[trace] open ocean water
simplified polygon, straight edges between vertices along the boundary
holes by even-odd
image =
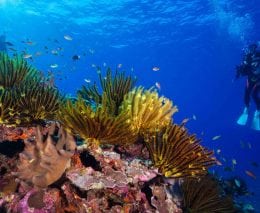
[[[183,119],[189,118],[187,125],[190,132],[195,134],[202,139],[202,144],[215,150],[217,158],[224,165],[210,169],[221,177],[227,178],[236,176],[246,181],[250,194],[242,197],[245,202],[253,206],[256,212],[260,212],[260,155],[260,132],[250,128],[255,106],[252,101],[250,108],[250,115],[248,125],[244,126],[237,125],[236,121],[243,110],[243,97],[246,77],[235,79],[236,72],[235,67],[240,64],[243,56],[243,50],[247,45],[260,40],[260,0],[125,0],[99,0],[71,1],[67,0],[53,1],[0,0],[0,34],[6,35],[6,40],[12,44],[8,46],[8,55],[21,54],[35,67],[54,79],[55,83],[62,92],[74,96],[76,91],[83,85],[97,80],[96,67],[125,70],[138,78],[137,84],[149,88],[153,86],[158,88],[160,94],[169,98],[179,107],[179,112],[174,115],[174,122],[181,123]],[[248,175],[246,171],[250,171],[255,177]]]

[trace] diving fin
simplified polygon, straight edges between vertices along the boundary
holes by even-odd
[[[243,112],[237,121],[237,124],[242,125],[246,125],[248,118],[248,109],[249,108],[245,107]]]
[[[256,110],[254,114],[252,125],[252,127],[255,131],[256,130],[260,131],[260,110]]]

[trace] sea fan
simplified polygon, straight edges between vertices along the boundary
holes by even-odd
[[[172,115],[177,111],[177,107],[172,105],[174,104],[168,99],[164,97],[160,97],[156,91],[152,89],[146,90],[145,91],[143,87],[139,87],[134,89],[126,95],[123,102],[121,106],[121,112],[127,113],[131,121],[132,128],[137,131],[142,135],[144,131],[147,131],[147,129],[160,129],[168,125],[172,120]]]
[[[180,178],[187,177],[197,177],[205,175],[207,172],[207,168],[215,163],[215,158],[212,158],[213,152],[208,150],[200,145],[198,140],[195,135],[189,135],[187,131],[184,126],[180,126],[173,124],[164,129],[160,131],[148,132],[144,138],[151,157],[155,167],[157,167],[162,174],[166,177]]]
[[[235,211],[232,199],[228,197],[221,196],[221,191],[219,186],[217,182],[211,176],[206,176],[200,179],[193,179],[189,178],[185,179],[181,186],[183,194],[183,207],[184,213],[220,213],[218,212],[225,213],[234,213]]]
[[[127,116],[123,114],[118,115],[117,117],[109,115],[101,106],[97,107],[95,111],[80,97],[74,104],[69,100],[62,106],[60,111],[59,120],[63,123],[64,127],[70,131],[78,134],[88,142],[93,141],[97,143],[106,144],[117,144],[134,143],[137,138],[136,134],[130,130],[130,126],[129,121]]]
[[[78,94],[86,100],[91,103],[93,102],[97,105],[101,104],[106,105],[106,109],[109,114],[112,115],[118,115],[119,113],[119,107],[121,104],[124,98],[125,94],[127,94],[133,87],[136,81],[137,80],[130,76],[126,76],[124,72],[118,72],[117,69],[113,77],[112,72],[110,68],[109,69],[108,67],[105,78],[101,75],[101,71],[99,69],[98,72],[99,78],[103,94],[98,93],[98,88],[96,84],[93,85],[88,87],[83,86],[81,90],[77,92],[79,93]]]

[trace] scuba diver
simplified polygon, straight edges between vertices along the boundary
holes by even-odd
[[[252,128],[260,131],[260,42],[249,45],[245,52],[243,63],[236,67],[237,74],[236,72],[236,78],[239,78],[241,76],[247,76],[247,80],[245,90],[244,97],[244,101],[245,107],[243,112],[237,121],[237,124],[242,125],[246,125],[248,118],[249,108],[251,95],[256,105],[256,110],[254,114],[252,125]]]
[[[5,35],[0,35],[0,52],[7,52],[7,44]]]

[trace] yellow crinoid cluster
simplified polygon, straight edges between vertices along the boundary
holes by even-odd
[[[133,143],[137,140],[137,135],[131,130],[129,122],[127,122],[128,118],[125,114],[121,114],[115,117],[108,114],[106,110],[102,106],[98,106],[95,110],[89,105],[80,97],[73,105],[72,101],[67,100],[65,104],[61,107],[59,119],[66,129],[67,129],[71,132],[78,134],[84,139],[88,142],[95,142],[99,144],[126,144]]]
[[[174,113],[178,111],[176,106],[173,106],[172,101],[162,96],[160,98],[157,91],[152,89],[146,90],[142,87],[137,87],[130,92],[126,95],[123,102],[121,106],[121,111],[127,113],[129,117],[132,129],[142,135],[145,131],[149,130],[160,129],[166,126],[172,122],[172,117]]]

